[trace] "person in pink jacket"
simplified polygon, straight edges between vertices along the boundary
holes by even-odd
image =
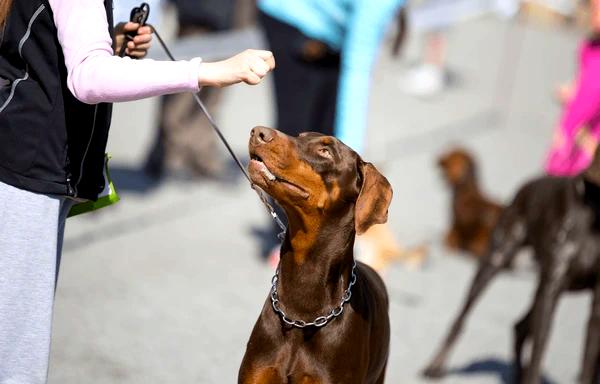
[[[579,51],[579,65],[577,79],[572,86],[562,87],[559,91],[559,98],[564,105],[564,109],[558,127],[555,132],[553,143],[546,160],[545,170],[548,174],[558,176],[566,176],[578,174],[590,164],[596,147],[600,139],[600,0],[592,0],[590,19],[592,30],[591,36],[582,42]]]

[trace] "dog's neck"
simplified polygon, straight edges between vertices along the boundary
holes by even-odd
[[[477,179],[474,177],[470,177],[464,180],[459,183],[453,185],[452,190],[455,196],[458,196],[462,194],[469,193],[479,193],[479,189]]]
[[[308,216],[288,211],[289,224],[285,239],[281,249],[279,288],[279,297],[283,307],[290,316],[297,316],[308,322],[313,317],[324,315],[332,308],[339,305],[343,292],[347,288],[351,274],[353,262],[353,249],[355,236],[354,221],[354,207],[342,214],[328,220],[322,215]]]

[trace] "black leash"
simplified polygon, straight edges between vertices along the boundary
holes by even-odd
[[[193,97],[207,118],[209,123],[224,145],[250,184],[252,189],[256,191],[260,199],[267,209],[275,222],[280,228],[282,232],[277,235],[280,240],[284,239],[286,228],[275,211],[273,207],[269,202],[264,192],[253,183],[246,169],[240,160],[236,155],[230,145],[201,100],[198,93],[193,93]],[[147,3],[143,3],[138,7],[134,7],[131,12],[130,17],[131,22],[137,23],[141,26],[147,25],[152,29],[164,51],[172,61],[177,61],[156,29],[153,25],[147,24],[150,8]],[[123,58],[127,46],[127,42],[133,40],[136,34],[135,32],[128,32],[124,35],[126,40],[119,51],[119,56]]]

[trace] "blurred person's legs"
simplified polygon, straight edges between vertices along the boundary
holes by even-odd
[[[423,97],[432,96],[441,92],[446,86],[446,31],[455,21],[449,14],[455,7],[454,1],[444,0],[427,0],[419,3],[409,14],[409,24],[413,24],[411,28],[425,31],[424,43],[420,61],[416,66],[412,68],[402,77],[400,85],[403,92],[412,96]]]
[[[179,172],[186,173],[192,176],[203,176],[217,179],[224,171],[224,161],[217,145],[216,137],[208,121],[192,96],[188,94],[166,95],[162,98],[160,120],[156,139],[146,165],[146,172],[150,175],[157,178],[161,176],[166,172]],[[203,88],[200,92],[200,97],[209,110],[215,110],[219,100],[220,90],[212,88]]]
[[[276,128],[289,135],[294,136],[307,131],[317,132],[327,135],[334,135],[335,110],[340,69],[340,57],[338,53],[332,52],[321,43],[305,36],[299,30],[260,11],[259,16],[270,49],[273,53],[277,61],[277,68],[273,73],[276,108]],[[281,229],[273,222],[271,229],[261,245],[261,253],[271,259],[278,255],[278,242],[276,236]],[[286,223],[286,219],[283,210],[273,203],[278,215]]]
[[[326,135],[333,135],[338,82],[340,70],[340,55],[330,51],[324,44],[306,37],[297,29],[265,14],[260,12],[260,18],[270,48],[277,60],[277,70],[273,72],[277,115],[277,129],[293,136],[306,131],[319,132]]]
[[[158,179],[165,173],[173,173],[191,178],[204,177],[211,179],[232,180],[226,172],[226,163],[218,144],[217,138],[204,114],[190,94],[164,96],[162,99],[160,117],[155,140],[147,158],[145,170],[148,175]],[[248,14],[248,9],[236,5],[236,0],[205,0],[200,2],[195,0],[172,0],[177,11],[177,38],[184,38],[194,36],[200,37],[204,34],[226,30],[234,27],[236,8],[241,8]],[[200,92],[200,98],[212,115],[218,112],[219,101],[222,90],[215,88],[203,88]],[[239,16],[245,21],[252,17],[246,14]]]
[[[426,97],[438,94],[448,86],[450,78],[446,60],[447,32],[451,27],[465,20],[491,12],[495,12],[505,18],[510,17],[517,11],[519,0],[427,0],[419,3],[414,7],[409,7],[409,25],[412,30],[425,32],[424,49],[419,64],[407,72],[401,80],[401,88],[407,94],[420,97]]]
[[[225,162],[218,148],[217,138],[205,115],[191,95],[187,94],[176,94],[161,97],[160,118],[156,136],[145,165],[145,170],[148,175],[157,179],[167,173],[183,174],[190,177],[198,177],[219,178],[224,175]],[[222,90],[215,88],[206,87],[200,90],[200,98],[212,115],[217,110]],[[180,24],[178,31],[179,38],[202,34],[211,31],[206,27],[198,25]]]
[[[532,20],[544,24],[557,26],[566,24],[573,21],[576,15],[578,2],[571,0],[522,0],[521,5],[520,14],[528,20]]]
[[[443,31],[435,31],[427,34],[424,48],[423,61],[421,64],[410,70],[402,80],[402,88],[405,93],[414,96],[431,96],[440,93],[446,87],[446,48],[447,44],[445,35]]]
[[[71,205],[69,201],[63,198],[37,194],[19,189],[0,182],[0,211],[2,215],[0,222],[0,383],[45,383],[47,378],[51,336],[53,304],[66,216]]]

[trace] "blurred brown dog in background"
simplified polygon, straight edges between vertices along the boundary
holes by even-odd
[[[465,150],[461,148],[456,148],[442,155],[438,160],[438,165],[442,172],[443,176],[452,192],[451,218],[451,226],[445,237],[445,245],[454,250],[463,250],[479,258],[486,253],[492,231],[496,224],[503,208],[501,205],[483,195],[478,185],[477,168],[473,157]]]

